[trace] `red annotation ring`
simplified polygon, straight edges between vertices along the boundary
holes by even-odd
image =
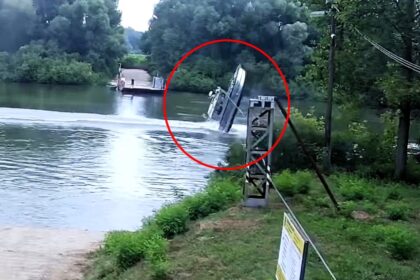
[[[211,169],[229,171],[244,169],[259,162],[268,156],[276,147],[280,142],[284,135],[287,129],[290,116],[290,92],[288,84],[284,75],[275,60],[268,55],[265,51],[254,45],[245,41],[233,39],[218,39],[216,40],[209,41],[195,47],[188,52],[178,61],[167,79],[163,99],[163,114],[167,129],[172,139],[178,148],[188,157],[192,160],[201,165]],[[201,161],[190,154],[179,144],[170,127],[167,114],[167,94],[170,83],[175,73],[181,64],[190,56],[195,52],[205,47],[220,43],[231,43],[244,45],[257,51],[269,60],[277,71],[283,82],[287,98],[287,115],[282,129],[273,146],[265,153],[260,157],[255,160],[239,166],[227,167],[214,166]]]

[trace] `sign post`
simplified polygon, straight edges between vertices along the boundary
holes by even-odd
[[[305,269],[308,252],[308,238],[296,224],[289,214],[285,212],[281,238],[280,250],[276,274],[276,280],[303,280],[304,278]]]

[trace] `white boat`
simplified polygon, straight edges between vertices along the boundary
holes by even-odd
[[[208,118],[214,120],[219,121],[219,130],[225,133],[229,132],[233,124],[234,119],[239,108],[242,97],[242,92],[245,81],[246,75],[246,71],[239,65],[236,70],[230,85],[228,91],[224,91],[221,87],[217,87],[214,91],[210,92],[209,96],[212,99],[208,110]]]

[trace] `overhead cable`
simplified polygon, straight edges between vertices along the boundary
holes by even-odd
[[[355,28],[356,32],[365,40],[378,50],[385,55],[398,63],[403,66],[419,74],[420,74],[420,66],[413,63],[403,58],[402,58],[383,47],[379,44],[374,41],[361,32],[359,29]]]

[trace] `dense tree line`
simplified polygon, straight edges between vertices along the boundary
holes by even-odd
[[[212,39],[227,38],[233,38],[245,40],[262,48],[278,62],[289,81],[293,81],[300,73],[306,60],[311,53],[311,31],[307,24],[308,18],[305,7],[295,1],[283,0],[252,1],[248,0],[205,0],[201,1],[185,0],[166,0],[158,3],[154,11],[155,17],[151,20],[149,31],[145,33],[142,39],[142,50],[151,55],[151,61],[155,67],[163,73],[167,74],[182,54],[201,43]],[[173,81],[173,87],[181,89],[207,91],[216,84],[225,84],[237,64],[241,62],[250,74],[249,78],[260,82],[258,88],[263,89],[278,90],[281,82],[273,68],[266,59],[253,50],[239,45],[223,44],[208,47],[189,59]]]
[[[20,1],[8,0],[0,0],[0,34],[2,38],[0,45],[0,80],[6,80],[28,82],[78,84],[92,82],[111,76],[117,71],[119,61],[126,51],[124,30],[120,25],[121,15],[117,8],[118,0],[24,0]]]
[[[331,36],[330,29],[330,14],[320,18],[309,18],[309,11],[329,10],[324,0],[306,0],[302,1],[286,0],[205,0],[201,1],[185,0],[163,0],[156,6],[149,30],[144,34],[141,43],[142,50],[149,55],[152,66],[165,74],[169,72],[178,59],[191,48],[211,39],[230,38],[246,40],[266,50],[279,64],[288,78],[294,97],[306,92],[324,99],[328,77],[328,53]],[[420,75],[389,58],[375,48],[356,31],[356,29],[405,60],[420,65],[420,0],[386,0],[370,1],[356,0],[354,1],[330,1],[337,3],[336,62],[334,96],[337,103],[345,104],[346,108],[370,105],[387,111],[387,118],[395,119],[395,132],[389,131],[388,135],[395,133],[395,138],[387,137],[387,146],[395,147],[376,159],[378,165],[389,171],[389,166],[393,168],[395,177],[400,178],[406,176],[408,160],[407,144],[409,140],[410,126],[414,116],[413,112],[420,108]],[[233,45],[210,46],[186,61],[178,71],[171,84],[173,89],[200,91],[204,92],[218,85],[225,85],[236,63],[242,63],[249,73],[248,82],[258,85],[254,89],[267,89],[273,92],[281,88],[281,83],[267,61],[253,51]]]

